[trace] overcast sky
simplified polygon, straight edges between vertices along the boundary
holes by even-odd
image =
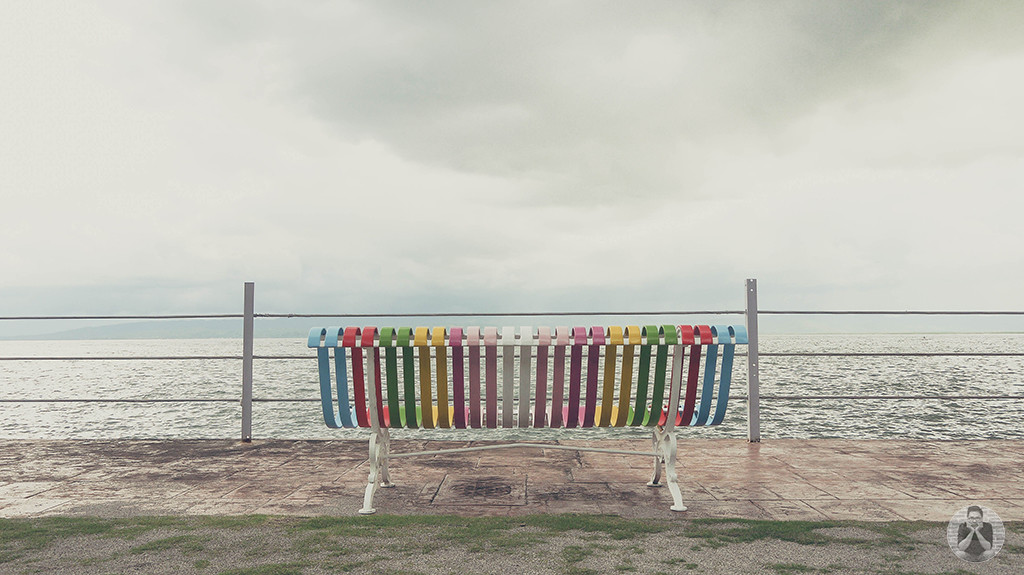
[[[1024,309],[1024,105],[1024,3],[1020,2],[294,2],[59,2],[5,1],[0,26],[0,315],[54,314],[238,312],[244,281],[256,281],[258,310],[266,312],[742,309],[744,278],[758,277],[762,309]]]

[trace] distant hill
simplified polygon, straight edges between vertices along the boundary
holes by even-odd
[[[210,319],[208,320],[173,320],[139,321],[65,329],[41,334],[25,334],[11,333],[0,335],[0,340],[99,340],[122,339],[173,339],[242,338],[242,319]],[[314,320],[295,318],[284,318],[262,319],[256,318],[254,336],[260,338],[305,338],[310,328],[321,324]]]

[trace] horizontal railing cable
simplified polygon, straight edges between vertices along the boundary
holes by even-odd
[[[163,320],[166,319],[228,319],[243,318],[242,314],[234,313],[232,314],[167,314],[145,315],[70,315],[48,316],[0,316],[0,321],[52,320],[132,320],[155,319]]]
[[[373,313],[255,313],[254,318],[407,318],[430,317],[529,317],[600,316],[649,316],[682,315],[744,315],[744,310],[663,310],[659,311],[592,311],[500,312],[483,312]],[[757,310],[760,315],[935,315],[958,316],[1024,316],[1024,311],[974,310]],[[0,316],[0,321],[55,320],[130,320],[201,319],[242,319],[245,315],[238,313],[218,314],[144,314],[122,315],[48,315]]]
[[[653,316],[676,315],[743,315],[745,311],[729,310],[707,310],[687,311],[670,310],[666,311],[584,311],[562,312],[455,312],[433,313],[355,313],[321,314],[291,313],[284,314],[270,313],[257,313],[254,317],[261,318],[385,318],[462,317],[548,317],[583,316]]]
[[[759,352],[759,357],[1024,357],[1024,352]],[[747,353],[736,353],[735,357],[745,357]]]
[[[1009,316],[1024,315],[1024,311],[962,311],[940,310],[764,310],[758,309],[758,315],[935,315],[958,316]]]
[[[793,395],[761,394],[760,399],[787,400],[952,400],[1024,400],[1024,395],[856,395]],[[1,398],[0,403],[186,403],[199,402],[240,403],[238,398],[66,398],[56,399],[34,398]],[[320,403],[322,398],[253,398],[252,402],[269,403]],[[744,395],[736,395],[730,399],[738,401],[745,401],[749,398]]]
[[[694,315],[745,315],[743,310],[667,310],[663,311],[586,311],[564,312],[459,312],[433,313],[349,313],[327,314],[295,313],[257,313],[254,317],[261,318],[386,318],[441,317],[508,317],[615,316]],[[766,315],[938,315],[961,316],[975,315],[980,316],[1009,316],[1024,315],[1024,311],[1003,311],[997,310],[975,311],[945,310],[758,310],[758,314]]]
[[[236,398],[61,398],[57,399],[33,398],[5,398],[0,399],[0,403],[198,403],[240,403],[240,399]],[[321,398],[253,398],[253,402],[320,402]]]
[[[828,400],[832,399],[853,400],[957,400],[961,399],[972,400],[1024,400],[1024,395],[788,395],[762,394],[758,396],[762,399],[789,400]],[[746,400],[747,396],[735,396],[731,399]]]
[[[761,352],[758,356],[765,357],[1024,357],[1024,352]],[[189,356],[0,356],[0,361],[154,361],[177,360],[191,361],[198,360],[243,360],[243,355],[191,355]],[[309,360],[316,359],[316,355],[255,355],[252,359],[261,360]],[[745,357],[746,353],[735,353],[735,357]]]
[[[12,399],[7,398],[0,399],[0,403],[184,403],[225,402],[238,403],[241,401],[237,398],[66,398],[42,399],[38,398],[18,399]]]
[[[0,361],[125,361],[137,360],[142,361],[187,360],[244,360],[243,356],[239,355],[195,355],[193,356],[14,356],[0,357]],[[307,360],[316,359],[316,355],[264,355],[262,356],[253,356],[253,359],[264,360]]]

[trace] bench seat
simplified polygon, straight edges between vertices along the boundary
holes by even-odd
[[[371,431],[370,451],[371,471],[361,513],[373,513],[372,499],[378,486],[390,486],[387,459],[417,454],[390,454],[389,428],[448,429],[461,436],[463,428],[581,428],[642,427],[651,429],[654,452],[630,452],[655,457],[655,473],[651,485],[660,485],[661,467],[664,463],[675,510],[684,510],[674,470],[676,455],[675,427],[716,425],[722,422],[727,409],[735,347],[748,342],[744,326],[636,325],[623,327],[494,327],[317,327],[310,330],[308,346],[316,349],[323,418],[329,428],[366,428]]]

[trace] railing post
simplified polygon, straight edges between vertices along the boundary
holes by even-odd
[[[254,312],[254,282],[245,282],[244,287],[243,349],[242,382],[242,419],[241,442],[251,442],[252,436],[252,404],[253,364]]]
[[[748,333],[748,353],[747,357],[748,373],[748,442],[760,442],[759,391],[758,344],[758,328],[757,283],[756,279],[746,279],[746,325]]]

